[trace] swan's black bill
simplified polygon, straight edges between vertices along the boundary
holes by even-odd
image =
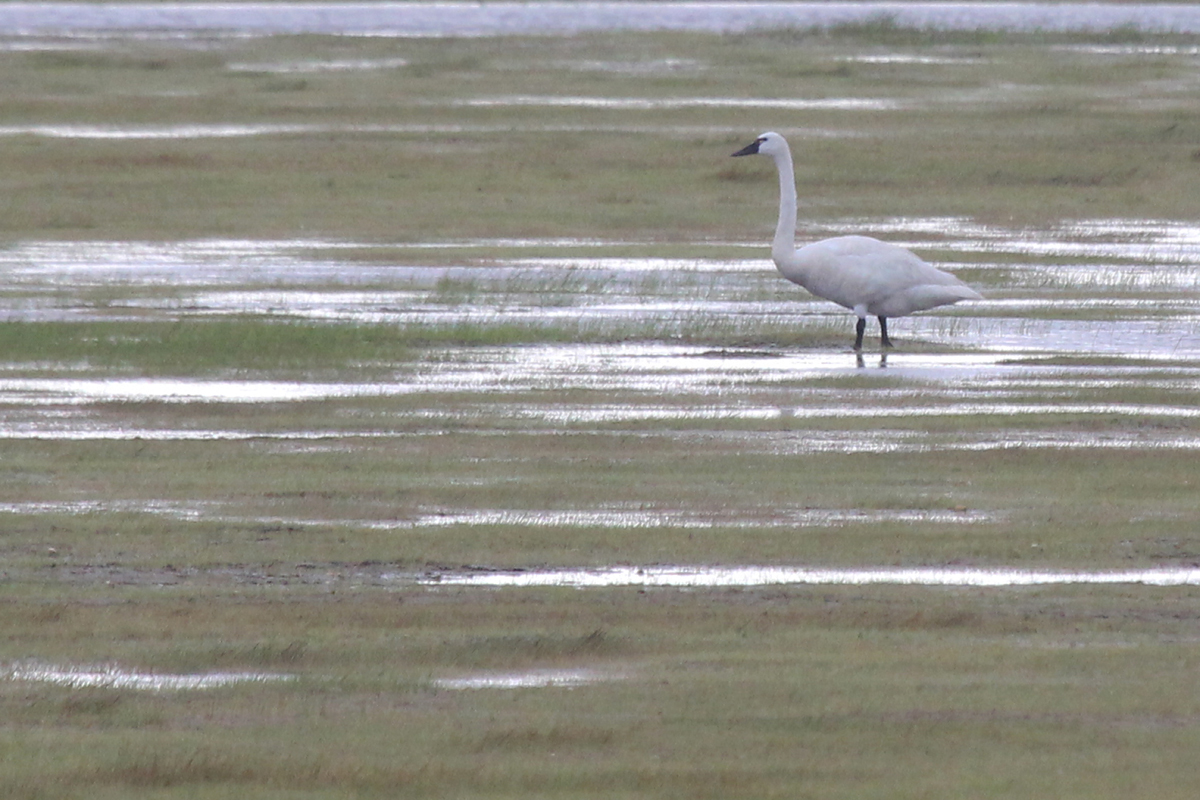
[[[760,145],[762,140],[759,139],[742,149],[732,154],[732,157],[744,156],[758,154]]]

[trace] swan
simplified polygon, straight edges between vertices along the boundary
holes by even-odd
[[[887,319],[962,301],[983,299],[981,295],[954,276],[930,265],[908,250],[870,237],[853,235],[825,239],[795,249],[797,201],[792,155],[787,141],[779,133],[767,132],[731,156],[765,155],[773,160],[778,171],[780,186],[779,216],[771,250],[773,261],[782,275],[815,295],[852,310],[858,317],[854,350],[861,350],[867,315],[879,318],[882,347],[893,347],[887,328]]]

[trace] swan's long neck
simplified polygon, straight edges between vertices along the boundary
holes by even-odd
[[[775,234],[772,245],[772,258],[778,266],[791,257],[795,251],[797,200],[793,163],[790,150],[786,150],[782,153],[773,157],[778,171],[780,187],[780,200],[779,215]]]

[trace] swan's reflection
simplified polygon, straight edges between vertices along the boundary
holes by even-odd
[[[888,365],[887,362],[887,351],[880,352],[878,367],[880,369],[886,369]],[[866,368],[866,362],[862,353],[860,352],[856,352],[856,366],[861,369]]]

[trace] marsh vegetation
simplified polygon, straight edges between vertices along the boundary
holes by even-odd
[[[7,797],[770,797],[1192,797],[1200,723],[1194,688],[1200,588],[1135,585],[984,588],[849,586],[479,588],[436,579],[483,570],[667,565],[948,566],[1100,571],[1195,566],[1200,556],[1200,227],[1197,42],[1124,30],[1095,36],[911,31],[882,24],[823,31],[420,40],[335,37],[26,39],[0,52],[0,596],[0,793]],[[764,128],[787,133],[798,153],[802,237],[856,230],[905,244],[979,288],[986,301],[895,322],[896,352],[854,358],[850,318],[777,278],[766,258],[777,194],[771,170],[727,156]]]

